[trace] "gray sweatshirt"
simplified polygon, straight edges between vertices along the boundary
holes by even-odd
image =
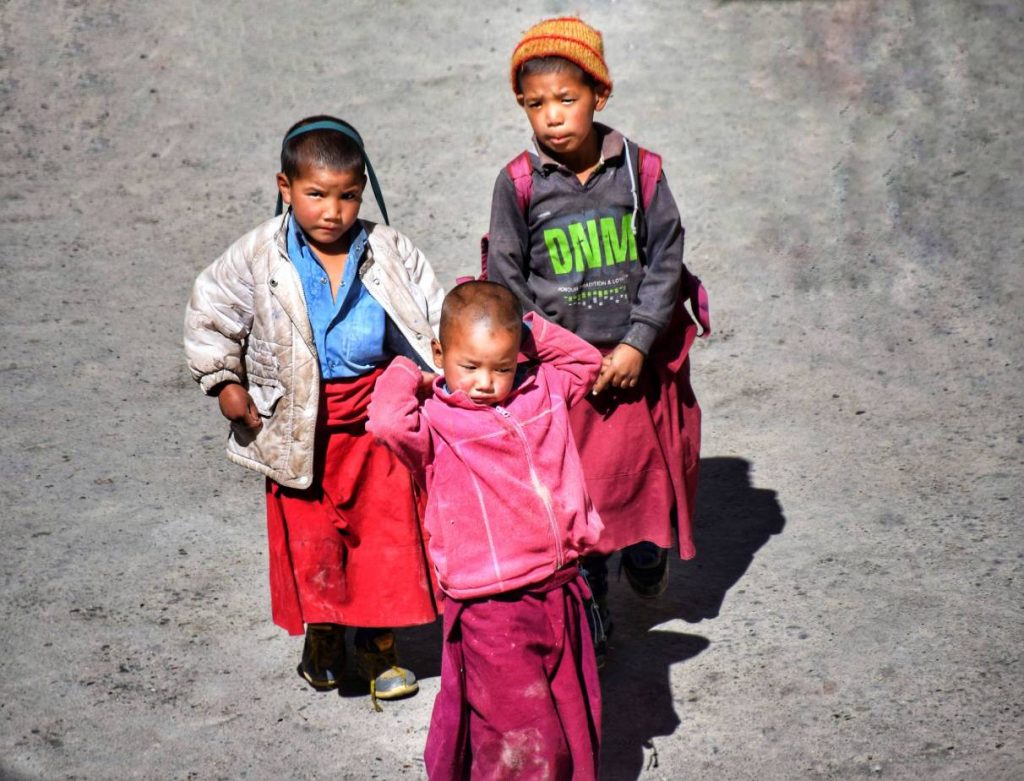
[[[601,348],[625,342],[646,353],[672,317],[683,272],[683,229],[676,205],[663,173],[649,207],[643,211],[638,176],[638,147],[615,130],[595,123],[602,141],[601,162],[585,183],[542,151],[530,156],[534,167],[532,196],[525,218],[517,203],[514,183],[504,168],[498,176],[493,193],[489,238],[488,278],[506,285],[517,294],[527,311],[535,311]]]

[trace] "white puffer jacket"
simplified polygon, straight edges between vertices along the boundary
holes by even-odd
[[[319,402],[320,370],[299,274],[287,256],[286,242],[289,213],[269,220],[241,238],[197,277],[185,315],[184,344],[191,374],[207,394],[227,380],[245,385],[263,419],[263,427],[257,432],[232,424],[227,445],[228,459],[265,474],[284,486],[306,488],[312,481],[315,426]],[[430,343],[437,331],[444,292],[426,258],[407,237],[389,227],[362,220],[370,240],[359,273],[364,285],[404,338],[403,352],[425,366],[432,366]]]

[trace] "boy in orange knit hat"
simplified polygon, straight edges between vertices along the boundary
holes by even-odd
[[[616,130],[594,122],[594,114],[605,107],[613,89],[600,32],[575,17],[546,19],[528,30],[511,55],[511,86],[532,127],[534,149],[514,159],[498,176],[493,193],[486,272],[489,278],[512,289],[527,311],[537,312],[597,346],[604,355],[602,370],[587,400],[571,409],[571,420],[591,495],[606,528],[585,564],[597,604],[592,617],[598,662],[603,664],[610,621],[607,606],[607,558],[622,549],[622,566],[633,589],[643,597],[656,597],[667,588],[668,550],[675,542],[683,559],[695,555],[690,529],[696,487],[700,437],[700,411],[690,387],[687,354],[698,329],[681,301],[700,284],[683,266],[683,226],[658,157],[637,146]]]

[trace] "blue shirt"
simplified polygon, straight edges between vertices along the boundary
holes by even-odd
[[[387,317],[382,307],[368,292],[357,273],[365,252],[368,237],[361,223],[357,222],[336,299],[332,293],[330,281],[327,273],[308,244],[300,227],[293,217],[289,222],[287,241],[288,254],[301,279],[310,323],[319,360],[321,376],[326,380],[361,376],[371,371],[391,355],[385,345]]]

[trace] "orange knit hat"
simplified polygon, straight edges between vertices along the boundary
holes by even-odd
[[[604,57],[602,33],[575,17],[559,17],[542,21],[529,29],[517,45],[513,53],[511,63],[511,80],[513,90],[518,93],[517,74],[520,67],[528,60],[552,56],[563,58],[575,64],[596,81],[611,90],[612,82]]]

